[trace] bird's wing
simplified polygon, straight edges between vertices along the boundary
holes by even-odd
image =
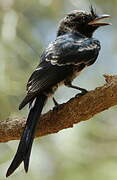
[[[66,77],[70,72],[72,70],[72,66],[71,65],[69,66],[64,66],[60,67],[56,65],[53,65],[49,62],[44,61],[44,62],[41,63],[33,73],[30,78],[27,84],[27,89],[28,93],[33,93],[37,92],[40,93],[48,88],[51,88],[54,84],[55,86],[57,82],[58,83],[66,78]]]
[[[53,65],[49,62],[44,61],[44,62],[41,63],[33,73],[30,78],[27,84],[27,94],[23,101],[22,102],[19,107],[19,109],[22,109],[23,107],[37,96],[37,94],[40,94],[47,91],[51,90],[52,86],[53,86],[65,79],[71,72],[73,68],[73,67],[69,65],[70,66],[62,66],[62,67],[55,65]]]
[[[75,34],[71,33],[61,36],[60,36],[52,43],[49,46],[46,50],[42,55],[42,60],[50,61],[51,63],[51,64],[60,66],[65,65],[74,64],[72,65],[77,65],[82,63],[89,64],[89,61],[96,59],[100,49],[100,42],[97,40],[93,38],[87,38],[80,35],[79,36]]]

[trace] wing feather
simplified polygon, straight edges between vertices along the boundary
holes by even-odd
[[[21,109],[28,103],[38,94],[40,94],[44,92],[42,91],[46,92],[46,90],[48,90],[58,83],[62,81],[71,73],[72,73],[73,68],[70,64],[70,66],[65,66],[59,67],[61,66],[54,66],[50,64],[52,63],[48,63],[44,61],[44,62],[41,63],[41,67],[44,67],[37,71],[37,70],[33,72],[33,73],[30,78],[27,85],[27,94],[23,101],[22,102],[19,107],[19,109]]]
[[[59,36],[54,42],[50,44],[48,48],[46,49],[42,55],[42,61],[45,60],[49,62],[50,60],[51,64],[60,66],[65,65],[69,65],[71,64],[78,65],[82,63],[88,64],[91,59],[96,59],[100,49],[100,42],[97,40],[93,38],[87,38],[83,36],[74,34],[72,33],[67,34],[62,36]]]

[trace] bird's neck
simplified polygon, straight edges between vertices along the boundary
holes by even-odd
[[[58,31],[57,32],[57,37],[65,34],[68,33],[72,32],[72,29],[68,27],[59,27]]]
[[[91,38],[93,33],[88,31],[84,33],[82,33],[75,29],[67,27],[67,25],[65,28],[65,25],[63,29],[63,27],[59,27],[58,31],[57,32],[57,37],[63,35],[67,33],[72,33],[77,35],[78,34],[79,35],[80,34],[85,37],[90,38]]]

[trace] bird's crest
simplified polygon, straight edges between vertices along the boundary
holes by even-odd
[[[91,4],[90,7],[89,6],[90,9],[90,13],[91,11],[92,16],[96,16],[96,8],[95,10]]]

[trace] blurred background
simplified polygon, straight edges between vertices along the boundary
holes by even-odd
[[[56,31],[59,20],[69,12],[75,9],[80,9],[88,11],[91,3],[96,8],[97,14],[106,13],[112,16],[111,22],[113,23],[113,26],[104,27],[97,30],[94,36],[101,41],[102,48],[100,54],[96,63],[90,67],[87,68],[73,83],[89,90],[95,89],[95,88],[104,84],[103,74],[117,74],[117,29],[117,0],[107,1],[103,0],[29,0],[31,1],[24,0],[0,0],[0,120],[6,119],[9,117],[27,117],[28,108],[18,112],[18,106],[25,94],[25,88],[28,78],[39,62],[39,57],[46,46],[56,38]],[[26,175],[22,164],[13,175],[8,178],[10,180],[18,180],[22,179],[31,180],[61,180],[116,180],[117,178],[117,108],[116,106],[97,115],[90,120],[75,125],[74,128],[64,130],[59,133],[40,138],[35,139],[32,152],[29,171]],[[19,141],[12,141],[14,142],[2,143],[0,145],[0,180],[6,179],[5,178],[6,171],[16,151]],[[65,102],[75,95],[77,91],[70,89],[61,87],[56,93],[55,96],[59,103]],[[53,107],[52,99],[50,99],[44,111],[47,111]]]

